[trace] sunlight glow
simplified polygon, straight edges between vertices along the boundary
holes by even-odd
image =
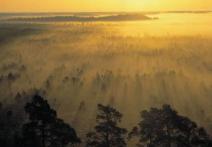
[[[212,1],[210,0],[204,0],[204,2],[201,0],[167,0],[88,0],[53,0],[0,0],[0,12],[4,11],[8,12],[13,11],[13,12],[18,11],[26,11],[30,12],[39,11],[45,12],[43,11],[64,11],[68,12],[75,11],[152,11],[173,10],[212,10]]]

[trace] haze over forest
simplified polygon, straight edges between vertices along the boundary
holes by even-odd
[[[101,2],[92,0],[91,5],[95,2],[96,6],[92,6],[86,2],[82,6],[77,2],[70,2],[65,1],[59,3],[55,0],[50,4],[49,0],[44,2],[38,1],[35,5],[42,5],[42,9],[32,8],[32,1],[23,0],[18,5],[16,0],[9,0],[4,2],[0,6],[0,123],[5,124],[9,122],[17,122],[24,133],[24,123],[33,121],[33,115],[27,106],[33,106],[38,101],[46,106],[51,113],[55,115],[54,120],[71,132],[78,146],[83,147],[89,144],[86,140],[87,135],[98,125],[98,115],[110,110],[117,115],[117,119],[121,119],[120,128],[127,129],[130,137],[130,132],[134,126],[154,115],[159,118],[156,114],[166,115],[170,113],[187,123],[191,123],[197,131],[199,126],[204,128],[209,135],[205,138],[210,138],[212,134],[212,30],[212,13],[210,7],[212,3],[207,0],[203,3],[198,0],[194,1],[186,0],[187,3],[174,0],[170,2],[160,0],[161,7],[153,0],[141,2],[135,0],[131,2],[127,0],[122,6],[118,6],[119,2],[110,0]],[[0,143],[12,141],[6,137],[0,126]],[[137,140],[129,140],[125,137],[126,145],[130,147],[136,146]],[[20,138],[25,135],[19,130],[14,133],[9,125],[9,131],[5,130],[9,134],[18,133]],[[67,11],[67,7],[73,4],[71,11]],[[158,127],[157,122],[154,126],[151,122],[150,127]],[[73,143],[67,144],[65,139],[64,144],[71,147]],[[7,116],[12,116],[10,121],[6,121]],[[126,135],[126,131],[122,129],[122,135]],[[195,125],[188,120],[195,121]],[[82,143],[78,145],[80,137]],[[142,10],[138,9],[142,5]],[[197,147],[207,147],[201,145]]]

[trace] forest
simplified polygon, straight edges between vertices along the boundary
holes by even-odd
[[[151,13],[143,15],[105,13],[77,13],[73,15],[68,13],[30,13],[0,14],[0,146],[9,147],[110,147],[211,147],[212,125],[212,35],[211,22],[212,12],[177,12]]]
[[[142,147],[173,147],[212,147],[212,141],[210,136],[203,127],[200,127],[194,122],[187,117],[179,115],[171,106],[165,104],[160,108],[150,108],[150,110],[145,110],[140,113],[141,118],[138,125],[129,130],[120,126],[120,124],[124,115],[115,108],[109,105],[98,104],[97,107],[96,124],[92,131],[88,132],[85,140],[80,139],[75,129],[69,124],[65,123],[62,119],[58,118],[57,113],[49,104],[47,100],[38,94],[32,95],[30,99],[28,95],[23,96],[19,94],[16,97],[16,103],[12,105],[6,105],[0,104],[0,145],[4,147],[63,147],[67,146],[74,147],[78,146],[93,147],[126,147],[128,141],[135,137],[138,138],[138,142],[135,146]],[[24,104],[23,100],[28,101]]]

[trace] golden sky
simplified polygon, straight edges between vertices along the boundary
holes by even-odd
[[[18,12],[16,11],[23,12],[31,12],[58,11],[64,11],[68,12],[75,11],[147,11],[151,10],[155,11],[160,10],[212,10],[212,0],[0,0],[0,12]]]

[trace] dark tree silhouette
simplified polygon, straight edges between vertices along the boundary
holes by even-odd
[[[7,147],[12,147],[16,146],[17,137],[18,138],[20,138],[21,134],[21,130],[20,132],[24,119],[24,112],[20,109],[23,108],[22,101],[21,103],[18,99],[17,101],[10,103],[4,102],[4,104],[0,103],[0,146]]]
[[[95,131],[87,134],[87,139],[86,146],[89,147],[125,147],[126,145],[125,139],[125,135],[127,132],[127,130],[118,126],[119,123],[121,122],[122,114],[114,108],[109,106],[105,106],[100,104],[98,104],[98,113],[96,118],[97,124],[95,127]]]
[[[57,116],[56,111],[52,109],[46,100],[40,96],[36,95],[33,97],[31,102],[26,104],[25,109],[26,112],[29,116],[29,120],[23,127],[23,142],[24,146],[29,147],[63,147],[68,144],[70,143],[71,144],[80,143],[80,139],[78,138],[76,133],[74,129],[72,128],[67,124],[63,122],[63,120],[57,118]]]
[[[7,147],[12,146],[13,137],[15,133],[15,127],[16,123],[13,121],[14,117],[13,118],[13,113],[12,111],[7,109],[8,108],[3,108],[3,106],[0,102],[0,146],[2,146]]]
[[[163,105],[162,109],[155,108],[151,108],[150,111],[142,111],[141,114],[142,120],[139,122],[138,127],[133,128],[132,132],[129,135],[130,138],[134,136],[139,136],[140,140],[138,146],[159,147],[173,147],[171,146],[178,147],[211,147],[212,143],[209,136],[203,128],[199,128],[196,123],[192,121],[188,118],[180,115],[168,105]]]

